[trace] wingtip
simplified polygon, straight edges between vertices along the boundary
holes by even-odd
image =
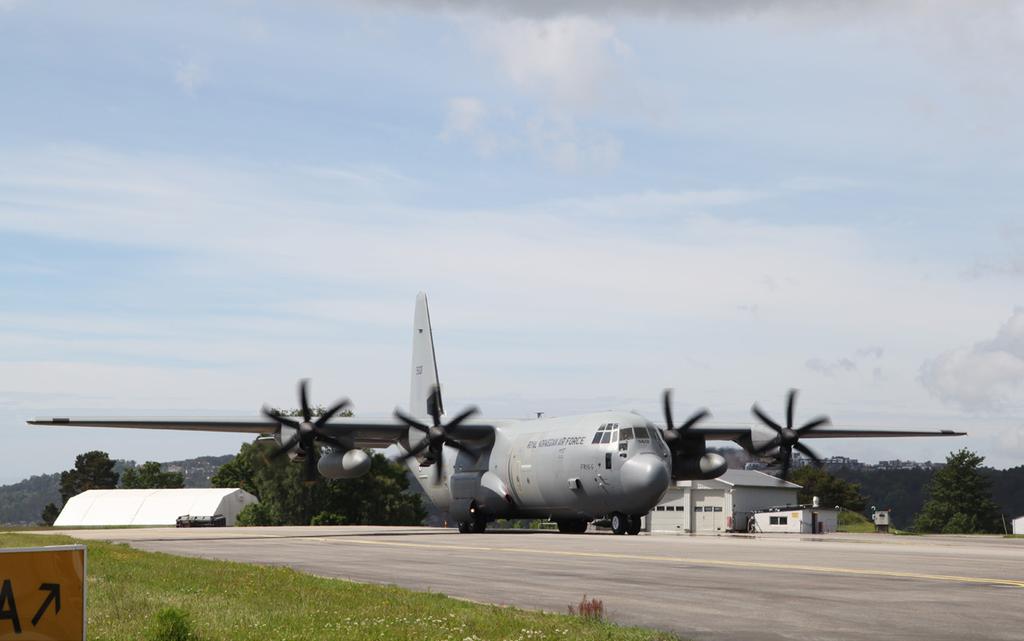
[[[26,421],[27,424],[34,425],[57,425],[70,423],[70,418],[43,418],[37,417]]]

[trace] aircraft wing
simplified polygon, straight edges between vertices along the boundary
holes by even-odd
[[[221,432],[233,433],[274,434],[278,429],[278,424],[260,416],[248,417],[68,417],[36,418],[27,422],[32,425],[61,427],[72,426]],[[392,418],[372,418],[338,417],[330,420],[323,428],[334,437],[343,436],[352,440],[357,448],[383,448],[396,442],[407,434],[408,426]],[[493,437],[494,425],[467,422],[457,427],[459,438],[484,440]]]
[[[818,428],[800,435],[801,439],[820,438],[866,438],[889,437],[934,437],[963,436],[967,433],[950,430],[900,430],[866,429],[850,427],[839,427],[835,428]],[[755,428],[749,426],[711,425],[695,425],[688,431],[695,435],[700,435],[711,440],[735,441],[742,444],[744,441],[749,443]],[[772,434],[766,430],[757,430],[766,434]]]

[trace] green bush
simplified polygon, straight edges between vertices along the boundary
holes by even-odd
[[[236,520],[236,525],[241,526],[266,526],[281,525],[280,520],[274,515],[269,507],[262,503],[251,503],[243,508],[239,513]]]
[[[314,516],[311,520],[310,524],[314,526],[339,525],[345,525],[347,521],[345,517],[336,513],[324,511]]]
[[[188,615],[185,611],[172,607],[166,607],[156,613],[150,636],[151,641],[194,641],[198,639]]]

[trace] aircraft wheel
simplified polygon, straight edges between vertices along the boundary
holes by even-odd
[[[475,519],[472,524],[472,532],[480,534],[484,533],[486,531],[487,521],[480,519]]]
[[[588,525],[588,521],[581,519],[576,520],[561,520],[556,522],[560,533],[577,534],[585,533]]]
[[[628,518],[623,514],[616,512],[612,514],[610,519],[612,532],[616,535],[622,535],[626,533],[628,526]]]
[[[458,531],[463,534],[473,532],[473,522],[460,521],[458,524]]]
[[[627,534],[632,535],[638,535],[642,528],[642,517],[638,515],[633,515],[628,517],[628,521]]]

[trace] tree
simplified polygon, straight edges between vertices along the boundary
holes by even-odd
[[[920,532],[955,534],[988,533],[1000,532],[998,508],[992,499],[990,480],[981,473],[980,468],[985,458],[964,448],[947,456],[946,466],[935,473],[927,488],[928,499],[914,522],[914,530]]]
[[[163,472],[159,463],[152,461],[148,461],[139,466],[126,468],[121,476],[121,487],[125,489],[177,488],[184,488],[184,475],[178,472]]]
[[[823,469],[808,465],[794,470],[791,475],[791,481],[802,486],[797,499],[802,504],[810,504],[814,496],[818,496],[823,507],[839,506],[855,512],[863,512],[868,501],[861,493],[859,485],[833,476]]]
[[[60,479],[60,491],[63,504],[67,504],[70,498],[87,490],[94,489],[111,489],[116,488],[118,481],[118,475],[114,470],[115,463],[109,457],[107,453],[100,451],[90,451],[76,457],[75,467],[71,470],[62,472]]]
[[[52,526],[59,515],[61,510],[56,504],[51,502],[46,505],[42,511],[41,518],[44,524],[48,526]]]

